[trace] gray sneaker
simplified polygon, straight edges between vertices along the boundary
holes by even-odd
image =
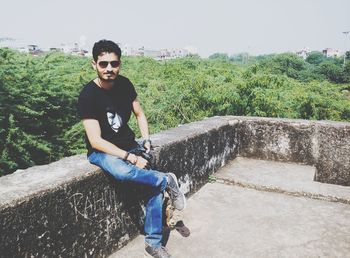
[[[162,246],[157,247],[153,247],[148,245],[146,245],[145,252],[145,257],[162,258],[171,258],[171,255],[168,253],[166,248]]]
[[[167,173],[168,181],[167,191],[168,191],[170,198],[175,209],[180,210],[180,211],[185,209],[186,205],[186,200],[185,196],[181,191],[178,185],[177,179],[175,174],[171,173]]]

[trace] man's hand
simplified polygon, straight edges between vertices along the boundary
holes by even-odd
[[[137,161],[135,165],[136,166],[142,169],[143,169],[148,165],[148,161],[142,157],[141,156],[137,156]]]
[[[145,141],[144,145],[142,146],[146,149],[146,153],[149,153],[151,150],[151,142],[149,141]]]
[[[142,108],[141,107],[140,102],[136,99],[135,99],[132,104],[133,112],[137,120],[138,125],[141,133],[142,138],[145,139],[143,145],[143,146],[146,150],[146,153],[149,153],[151,150],[151,144],[150,140],[149,135],[148,123],[146,117]]]
[[[148,165],[148,161],[142,157],[140,156],[138,156],[134,154],[129,154],[128,159],[127,157],[127,161],[128,161],[134,165],[142,169],[143,169]]]

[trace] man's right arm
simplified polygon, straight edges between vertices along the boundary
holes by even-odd
[[[108,141],[104,140],[101,136],[101,131],[100,126],[98,121],[94,119],[83,119],[82,122],[86,132],[89,141],[92,147],[93,148],[102,152],[119,157],[120,158],[124,159],[127,156],[127,159],[130,162],[141,168],[143,168],[147,165],[147,161],[141,157],[131,154],[127,155],[127,152],[121,149]]]

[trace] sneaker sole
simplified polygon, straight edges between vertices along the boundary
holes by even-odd
[[[174,180],[176,183],[178,189],[181,194],[181,196],[183,200],[184,206],[181,210],[180,209],[176,209],[178,210],[181,211],[185,209],[187,204],[185,196],[180,189],[178,183],[176,175],[172,173],[168,173]]]
[[[147,258],[154,258],[154,257],[145,251],[144,254],[144,256],[142,257]]]

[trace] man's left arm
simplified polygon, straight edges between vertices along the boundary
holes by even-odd
[[[141,106],[139,101],[136,99],[132,102],[133,112],[137,120],[138,126],[140,130],[142,137],[145,140],[150,140],[149,133],[149,131],[147,119],[143,110]],[[151,144],[150,141],[146,141],[144,146],[148,151],[146,152],[149,152],[151,148]]]

